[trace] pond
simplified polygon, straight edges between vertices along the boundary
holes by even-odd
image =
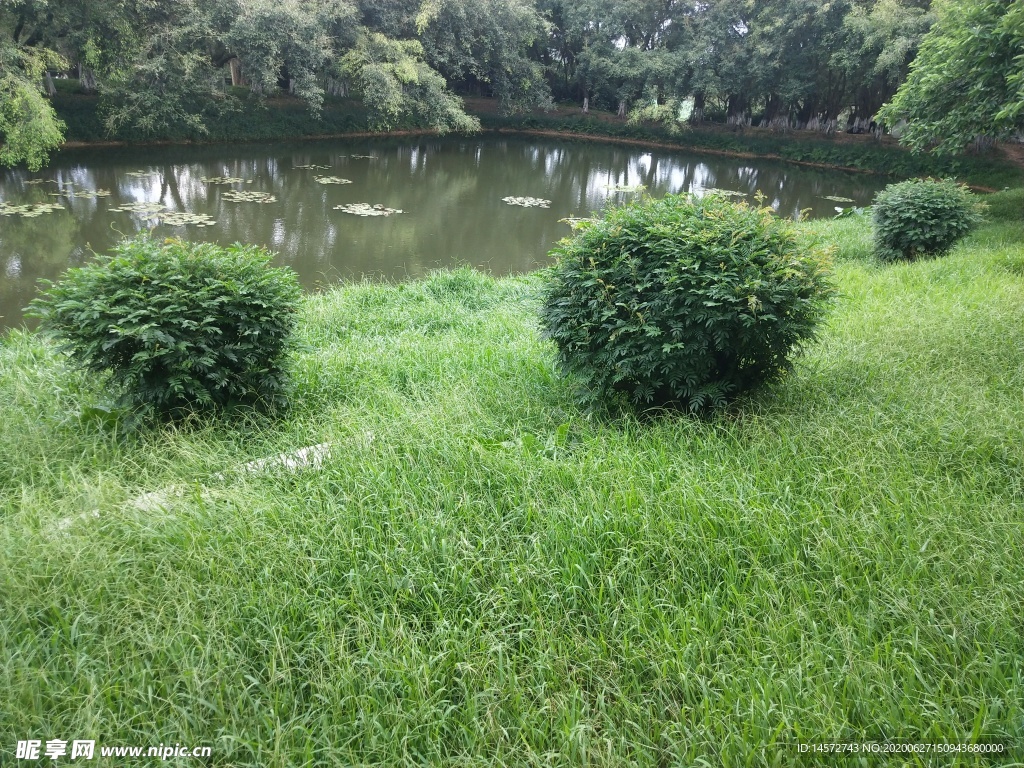
[[[33,298],[38,278],[56,279],[67,266],[80,264],[127,235],[150,228],[156,236],[262,244],[277,253],[277,263],[291,265],[309,290],[344,279],[413,279],[435,268],[471,265],[499,275],[527,271],[547,264],[550,246],[571,231],[562,218],[587,216],[611,202],[631,200],[638,184],[654,195],[721,188],[751,202],[756,191],[781,215],[791,217],[808,208],[812,216],[834,216],[837,206],[866,205],[885,182],[881,177],[804,168],[790,164],[595,143],[484,136],[479,138],[435,137],[312,141],[297,143],[112,148],[64,151],[38,174],[16,169],[0,171],[0,275],[0,329],[22,324],[22,308]]]

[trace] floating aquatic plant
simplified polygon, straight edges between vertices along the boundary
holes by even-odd
[[[366,155],[354,154],[349,156],[352,158],[359,159],[377,159],[377,157],[372,155]]]
[[[297,165],[292,167],[295,169],[324,170],[330,169],[332,166],[327,165],[307,164],[303,165]]]
[[[706,194],[715,194],[727,197],[734,197],[747,196],[747,193],[737,191],[711,187],[705,187],[702,191]]]
[[[126,173],[127,176],[137,178],[145,178],[156,174],[156,171],[147,171],[140,169],[139,170],[131,171]]]
[[[213,225],[217,222],[206,214],[198,214],[187,212],[168,211],[165,205],[158,203],[147,203],[141,202],[125,204],[109,210],[116,212],[130,212],[139,215],[145,219],[160,219],[160,223],[172,226],[179,226],[192,225],[204,227]]]
[[[388,208],[380,204],[371,205],[367,203],[354,203],[352,204],[338,205],[333,208],[357,216],[386,216],[403,213],[401,209]]]
[[[201,227],[213,226],[217,222],[206,214],[198,214],[187,212],[182,212],[169,211],[158,214],[162,224],[170,226],[178,226],[193,225]]]
[[[70,190],[65,194],[69,197],[91,199],[102,197],[107,197],[111,195],[110,190],[97,189],[95,190],[82,190],[75,192],[71,192]]]
[[[128,212],[140,214],[144,214],[142,218],[152,218],[166,210],[166,206],[162,204],[158,203],[136,202],[138,203],[125,203],[113,208],[108,209],[112,212]]]
[[[265,192],[229,190],[222,195],[222,199],[229,201],[237,202],[273,203],[277,201],[276,196]]]
[[[63,210],[64,206],[58,203],[48,203],[16,205],[6,202],[0,202],[0,215],[5,216],[20,216],[26,218],[33,218],[57,210]]]
[[[501,199],[508,204],[525,207],[536,207],[549,208],[551,201],[539,198],[531,197],[524,197],[508,196]]]
[[[238,177],[226,177],[222,176],[212,177],[207,177],[203,176],[199,180],[204,183],[208,183],[226,185],[230,185],[242,183],[252,183],[253,179],[245,179]]]
[[[352,180],[345,179],[335,176],[315,176],[315,181],[321,184],[351,184]]]
[[[851,203],[855,201],[850,198],[840,196],[831,195],[821,198],[827,200],[844,203]]]
[[[603,189],[618,193],[635,193],[640,192],[646,189],[646,186],[642,184],[632,185],[620,185],[614,184],[612,185],[605,185]]]

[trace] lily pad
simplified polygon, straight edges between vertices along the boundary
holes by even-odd
[[[66,196],[77,198],[94,199],[100,197],[109,197],[111,193],[110,190],[97,189],[95,190],[82,190],[75,192],[68,192]]]
[[[127,176],[137,178],[145,178],[159,173],[155,171],[147,171],[140,169],[139,170],[131,171],[126,173]]]
[[[401,209],[388,208],[380,204],[371,205],[367,203],[354,203],[334,206],[334,210],[340,210],[346,213],[361,216],[386,216],[404,213]]]
[[[222,195],[222,199],[229,201],[238,202],[272,203],[277,202],[276,196],[265,192],[247,191],[229,190]]]
[[[508,196],[501,199],[508,204],[523,207],[537,207],[548,208],[552,201],[534,197],[526,197]]]
[[[209,215],[167,210],[166,206],[159,203],[147,203],[142,202],[125,204],[109,210],[116,212],[129,212],[134,213],[145,219],[160,219],[159,223],[174,226],[194,225],[203,227],[212,226],[217,223]]]
[[[356,159],[377,159],[377,156],[367,155],[354,154],[349,157]]]
[[[199,180],[204,183],[208,183],[224,185],[231,185],[243,183],[252,183],[253,179],[245,179],[238,177],[226,177],[224,176],[208,177],[203,176]]]
[[[142,218],[153,218],[159,215],[167,209],[163,204],[157,203],[138,202],[136,203],[126,203],[119,206],[108,209],[112,212],[129,212],[138,214],[142,214]]]
[[[327,165],[307,164],[303,165],[297,165],[292,167],[295,169],[324,170],[330,169],[332,166]]]
[[[33,218],[57,210],[61,210],[65,207],[58,203],[48,203],[16,205],[6,202],[0,202],[0,216],[19,216],[25,218]]]
[[[317,182],[321,184],[352,184],[351,180],[346,179],[335,176],[318,176],[320,175],[314,177]]]
[[[743,197],[747,196],[747,193],[742,192],[711,187],[703,187],[703,192],[707,194],[716,194],[728,197]]]
[[[822,198],[827,200],[844,203],[850,203],[855,202],[853,199],[841,196],[829,195]]]
[[[637,193],[646,189],[646,185],[641,184],[635,185],[605,185],[604,189],[617,193]]]
[[[159,214],[161,223],[170,226],[178,226],[193,225],[203,227],[212,226],[217,223],[208,214],[198,214],[187,212],[179,212],[170,211]]]

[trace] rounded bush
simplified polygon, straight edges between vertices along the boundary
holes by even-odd
[[[542,303],[541,322],[545,335],[555,342],[561,367],[581,380],[585,400],[609,402],[624,395],[638,407],[669,406],[696,412],[719,406],[785,371],[796,349],[811,338],[834,292],[828,272],[829,254],[799,239],[792,223],[776,218],[770,209],[749,207],[713,195],[700,198],[677,196],[644,200],[608,212],[600,219],[581,222],[572,237],[562,240],[551,253],[557,257]]]
[[[913,179],[903,182],[889,185],[875,196],[873,204],[874,239],[875,252],[883,261],[912,260],[922,256],[938,256],[946,253],[981,222],[983,206],[965,186],[949,181]]]
[[[44,281],[45,289],[29,308],[41,321],[42,329],[59,339],[73,360],[89,371],[106,374],[120,393],[121,405],[149,407],[163,415],[195,410],[215,410],[234,405],[283,406],[286,354],[302,290],[292,269],[269,267],[271,253],[254,246],[237,244],[225,247],[210,243],[190,243],[172,238],[161,242],[143,237],[128,240],[87,266],[68,270],[61,282]]]

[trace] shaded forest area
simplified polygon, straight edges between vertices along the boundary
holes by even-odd
[[[657,0],[367,0],[130,0],[84,4],[67,0],[0,0],[0,163],[39,165],[63,137],[63,126],[45,97],[67,89],[97,93],[103,130],[143,140],[178,132],[203,133],[210,122],[283,91],[301,100],[311,116],[319,118],[329,97],[358,101],[364,128],[381,132],[414,123],[442,131],[475,131],[480,122],[465,110],[461,97],[493,97],[507,114],[571,103],[583,114],[600,108],[632,122],[658,122],[673,130],[707,121],[780,130],[809,129],[825,133],[883,131],[879,110],[896,95],[930,29],[946,17],[964,15],[949,3],[926,0]],[[971,7],[1008,6],[1020,5],[972,0]],[[889,127],[899,125],[904,114],[886,114]],[[58,86],[62,78],[73,78],[75,85]],[[955,150],[968,143],[957,136]]]

